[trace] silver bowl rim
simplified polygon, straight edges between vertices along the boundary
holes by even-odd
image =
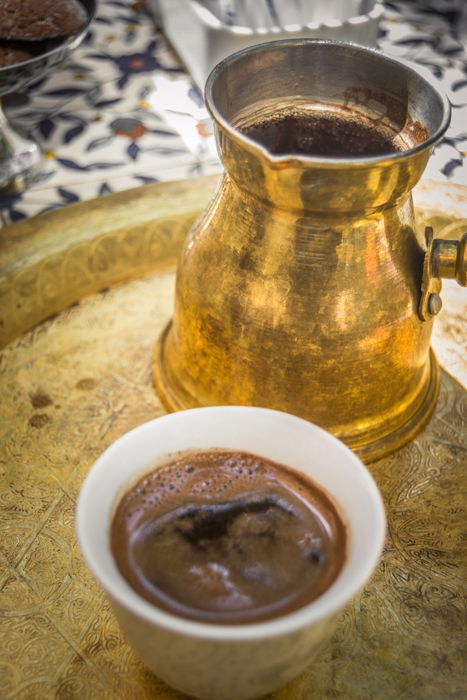
[[[74,33],[69,35],[56,46],[33,57],[7,66],[0,67],[0,78],[9,72],[19,71],[23,68],[30,67],[34,62],[42,61],[56,53],[57,54],[67,50],[71,44],[83,38],[87,32],[91,23],[94,19],[97,9],[97,0],[89,0],[90,8],[84,7],[88,16],[86,23]],[[84,6],[84,3],[80,0],[80,3]]]

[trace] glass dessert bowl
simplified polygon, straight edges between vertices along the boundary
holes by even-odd
[[[65,61],[68,57],[82,42],[85,37],[96,10],[96,0],[78,0],[86,12],[86,19],[79,29],[64,37],[30,42],[32,57],[20,60],[28,54],[22,50],[28,45],[23,41],[12,41],[8,46],[11,50],[11,54],[18,57],[19,61],[0,66],[0,196],[6,196],[24,191],[41,168],[42,156],[39,146],[29,135],[22,132],[10,123],[2,108],[2,97],[14,93],[18,93],[38,80],[51,70]],[[8,42],[1,41],[2,46],[5,50]]]

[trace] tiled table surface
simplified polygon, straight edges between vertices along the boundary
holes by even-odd
[[[159,30],[144,0],[98,0],[98,10],[86,40],[59,70],[54,71],[24,93],[8,96],[4,102],[5,112],[14,123],[30,131],[45,154],[44,168],[33,185],[22,195],[0,199],[0,220],[3,225],[70,203],[160,180],[178,180],[222,171],[214,144],[211,124],[200,93]],[[453,108],[451,125],[445,137],[436,148],[425,173],[427,178],[467,185],[467,54],[465,47],[467,13],[462,17],[463,0],[386,1],[378,46],[387,53],[417,62],[426,67],[448,95]]]

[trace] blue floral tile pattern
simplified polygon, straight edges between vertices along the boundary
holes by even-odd
[[[23,194],[0,199],[0,224],[5,224],[74,202],[160,180],[173,180],[220,172],[221,168],[216,152],[211,124],[200,93],[160,32],[144,0],[98,0],[98,11],[85,41],[70,57],[67,63],[49,74],[21,94],[13,94],[4,99],[5,114],[18,126],[29,131],[39,144],[45,156],[44,167],[32,186]],[[467,4],[462,0],[386,0],[378,47],[387,53],[413,61],[425,67],[446,92],[453,107],[452,124],[446,136],[435,150],[425,175],[432,178],[467,184],[467,58],[465,47],[467,32]]]
[[[463,0],[388,0],[385,4],[385,20],[382,25],[382,35],[379,40],[379,47],[387,53],[413,62],[426,69],[431,74],[433,83],[438,83],[451,102],[452,112],[451,124],[444,138],[435,149],[427,170],[424,176],[467,185],[467,2]]]

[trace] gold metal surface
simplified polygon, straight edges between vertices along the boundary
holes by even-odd
[[[467,272],[467,233],[464,233],[460,241],[445,241],[437,239],[434,254],[433,266],[435,274],[441,278],[455,278],[460,285],[466,286]]]
[[[122,433],[164,412],[151,383],[151,358],[154,341],[171,315],[176,260],[186,213],[196,200],[201,210],[212,186],[212,180],[154,187],[119,196],[134,203],[131,211],[115,219],[112,231],[100,203],[109,203],[108,218],[117,202],[112,197],[87,204],[88,216],[78,219],[73,205],[63,210],[53,236],[50,228],[58,219],[56,212],[30,220],[27,232],[24,223],[1,230],[0,262],[15,261],[6,298],[17,298],[20,290],[25,304],[12,315],[4,314],[4,330],[9,337],[28,324],[32,306],[45,317],[79,298],[83,281],[92,279],[97,251],[106,239],[113,254],[98,281],[126,282],[87,298],[8,343],[0,354],[0,468],[0,671],[2,700],[183,699],[181,694],[165,685],[144,668],[122,637],[108,605],[81,558],[74,530],[74,511],[78,489],[96,456]],[[463,540],[466,436],[466,392],[454,378],[442,370],[440,397],[434,417],[414,441],[392,456],[370,467],[383,493],[389,526],[384,558],[367,588],[347,609],[331,642],[296,681],[270,696],[271,700],[320,700],[327,697],[408,699],[462,697],[464,692],[465,628],[465,549]],[[455,282],[436,321],[433,341],[439,359],[458,377],[465,377],[465,321]],[[451,238],[462,216],[467,189],[428,185],[420,188],[421,225],[435,225],[437,234]],[[128,227],[149,208],[156,224],[168,207],[172,223],[157,230],[151,220],[135,229],[131,249],[138,251],[151,234],[154,256],[143,265],[157,271],[135,280],[142,273],[140,255],[128,254]],[[65,261],[80,259],[82,275],[69,276],[65,295],[48,306],[57,268],[48,262],[59,249]],[[30,296],[21,282],[33,268],[43,282],[29,287]]]
[[[442,278],[455,279],[462,286],[466,286],[467,262],[466,248],[467,244],[467,232],[463,233],[460,240],[452,240],[434,239],[433,234],[433,228],[429,225],[425,230],[426,249],[424,261],[421,288],[421,294],[418,311],[421,320],[428,321],[438,314],[442,307],[442,300],[440,294],[442,287]]]
[[[58,312],[89,294],[116,283],[129,280],[174,263],[178,257],[180,247],[191,225],[210,199],[218,178],[213,176],[191,181],[189,189],[182,181],[149,185],[68,206],[0,229],[0,347],[50,315]]]
[[[206,86],[207,105],[213,117],[219,154],[226,171],[215,196],[186,239],[178,267],[174,312],[155,349],[153,370],[156,388],[168,410],[222,404],[258,405],[286,411],[314,422],[339,437],[367,462],[382,458],[411,440],[429,419],[435,407],[439,388],[439,372],[435,356],[430,351],[433,318],[441,310],[441,275],[464,277],[462,246],[453,239],[456,257],[446,244],[434,275],[435,257],[425,256],[426,242],[415,221],[412,192],[427,164],[435,140],[440,138],[449,121],[449,108],[431,86],[406,67],[360,48],[317,42],[289,42],[253,47],[228,58],[213,71]],[[277,125],[278,115],[306,119],[313,107],[319,114],[352,114],[362,120],[371,112],[370,122],[389,126],[402,137],[406,151],[378,156],[362,153],[333,158],[284,147],[282,131],[274,137],[280,146],[277,153],[245,135],[246,128],[268,122]],[[359,84],[361,70],[369,86]],[[246,90],[244,74],[251,76]]]
[[[248,158],[237,143],[225,145],[228,172],[213,203],[188,237],[178,273],[174,317],[155,354],[155,381],[166,405],[173,409],[216,404],[253,404],[284,410],[310,420],[332,432],[367,459],[376,459],[402,445],[429,418],[437,398],[437,370],[429,353],[432,320],[420,321],[417,314],[425,249],[416,235],[409,189],[420,175],[420,163],[404,163],[404,173],[396,164],[375,166],[355,183],[355,169],[320,173],[299,163],[279,171],[264,156],[251,168],[265,194],[253,190],[255,183],[240,184]],[[306,199],[303,180],[322,182],[322,211],[309,211],[305,203],[287,201],[287,194],[297,191]],[[389,182],[386,196],[395,200],[382,206],[381,181]],[[405,193],[391,191],[391,183],[405,183]],[[335,211],[334,200],[340,201],[339,211]]]
[[[250,154],[241,153],[239,144],[225,144],[230,175],[225,176],[216,197],[187,238],[178,271],[174,316],[159,339],[154,358],[154,377],[159,394],[169,410],[216,404],[259,404],[301,416],[336,434],[367,461],[378,459],[409,441],[428,420],[436,404],[439,385],[437,362],[429,351],[433,317],[439,310],[440,279],[431,277],[425,293],[422,319],[418,315],[424,259],[423,233],[416,229],[410,190],[420,173],[419,155],[406,163],[376,164],[355,183],[355,171],[342,168],[324,176],[314,172],[310,181],[326,182],[321,200],[324,211],[309,211],[287,200],[287,194],[300,190],[300,182],[309,172],[300,164],[278,171],[265,157],[248,170],[255,173],[265,194],[251,193],[257,182],[238,187]],[[381,181],[398,183],[399,190],[388,188],[386,205],[381,208]],[[325,193],[339,191],[341,211],[334,211],[334,200]]]

